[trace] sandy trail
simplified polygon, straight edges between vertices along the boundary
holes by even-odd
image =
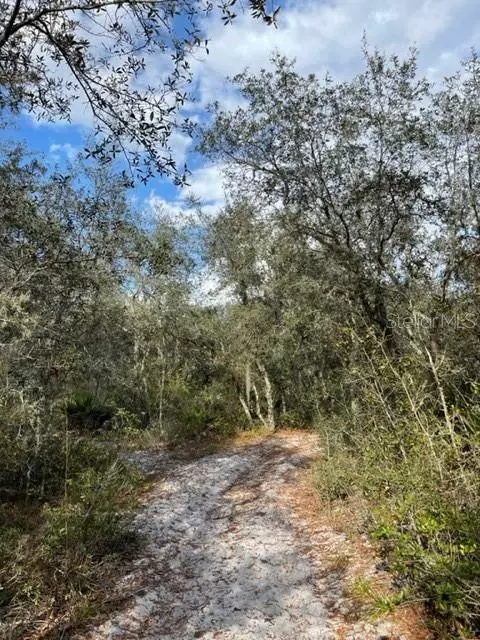
[[[339,575],[325,576],[318,570],[323,558],[312,559],[309,549],[310,539],[299,530],[298,517],[283,496],[295,486],[296,478],[307,469],[316,453],[315,439],[311,434],[298,432],[278,435],[191,461],[176,460],[162,452],[141,452],[131,455],[146,473],[159,474],[136,521],[137,528],[145,535],[145,547],[118,589],[136,593],[127,606],[78,638],[99,639],[225,639],[286,639],[290,640],[344,638],[397,638],[402,636],[384,634],[380,628],[369,625],[343,631],[342,623],[349,612]]]

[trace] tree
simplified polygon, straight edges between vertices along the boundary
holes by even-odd
[[[431,179],[428,164],[431,151],[428,141],[428,83],[417,78],[415,54],[404,61],[365,51],[366,70],[350,82],[334,83],[328,76],[323,84],[314,76],[300,77],[286,59],[276,56],[273,69],[254,76],[245,71],[233,80],[248,103],[229,114],[214,104],[215,124],[205,133],[200,149],[229,166],[232,189],[246,199],[251,193],[275,214],[284,231],[338,266],[337,275],[353,300],[361,304],[366,320],[388,338],[392,348],[394,340],[389,321],[388,309],[391,289],[404,297],[413,271],[421,267],[421,228],[435,212],[435,205],[428,196]]]
[[[208,226],[207,241],[207,259],[219,276],[220,284],[233,294],[234,298],[228,305],[222,317],[220,358],[224,361],[237,397],[249,421],[256,419],[268,426],[292,419],[308,423],[320,408],[330,406],[345,354],[340,347],[345,340],[341,330],[350,320],[348,297],[342,289],[338,269],[297,237],[285,232],[275,215],[271,216],[271,208],[256,206],[252,197],[249,202],[242,200],[229,203]]]
[[[95,157],[107,162],[121,153],[128,161],[132,176],[136,173],[144,181],[156,172],[173,175],[176,183],[185,181],[185,172],[178,171],[169,148],[169,138],[177,125],[176,114],[187,98],[186,88],[190,79],[189,54],[193,48],[209,49],[199,26],[200,17],[214,8],[210,0],[79,0],[73,3],[61,0],[7,0],[0,3],[0,109],[35,111],[36,115],[49,120],[70,119],[73,105],[81,98],[87,105],[95,126],[95,140],[89,151]],[[253,16],[271,23],[274,19],[265,12],[265,0],[250,0]],[[237,0],[222,0],[219,5],[225,24],[236,18],[231,9]],[[160,68],[159,81],[149,82],[145,72],[151,67]],[[187,117],[180,125],[183,130],[190,132],[192,124]]]

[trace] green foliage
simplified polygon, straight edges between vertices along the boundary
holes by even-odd
[[[338,452],[335,456],[322,458],[317,467],[317,488],[321,496],[329,500],[345,499],[353,495],[358,491],[359,471],[355,457],[351,454]]]
[[[373,528],[373,534],[384,541],[389,554],[392,569],[425,597],[437,619],[443,619],[451,632],[460,624],[466,633],[474,633],[478,627],[480,615],[477,596],[480,584],[479,521],[478,508],[470,506],[459,507],[451,503],[441,504],[438,493],[423,497],[423,501],[431,502],[431,509],[419,508],[417,502],[410,496],[408,507],[402,505],[383,513]]]
[[[74,609],[78,605],[85,606],[86,598],[97,591],[113,565],[115,556],[130,548],[135,538],[130,526],[140,478],[134,469],[118,461],[110,463],[104,461],[98,466],[98,460],[90,457],[89,466],[85,459],[76,465],[83,469],[68,480],[65,487],[66,493],[60,501],[25,511],[11,505],[5,507],[0,522],[0,550],[3,554],[0,569],[0,608],[12,633],[28,622],[29,612],[50,601],[52,606],[62,606],[67,600]],[[88,453],[84,446],[83,453]]]
[[[476,636],[480,623],[480,611],[478,596],[480,585],[480,527],[479,506],[480,448],[474,434],[476,430],[476,405],[462,412],[461,428],[456,429],[452,444],[451,420],[430,410],[442,389],[429,388],[428,393],[411,372],[421,372],[421,357],[410,357],[408,362],[393,364],[387,355],[369,363],[375,368],[374,376],[368,379],[358,367],[354,374],[358,396],[355,409],[334,420],[322,420],[320,431],[326,454],[318,464],[318,487],[323,497],[333,500],[354,496],[357,491],[366,498],[372,507],[371,518],[367,525],[373,536],[381,544],[391,570],[411,595],[424,600],[442,637],[461,631],[469,637]],[[390,387],[390,398],[394,398],[394,406],[382,389],[383,385]],[[392,606],[392,602],[376,603],[382,607]]]
[[[310,422],[301,410],[289,410],[281,413],[278,420],[279,426],[281,428],[310,428]]]
[[[131,504],[135,488],[139,482],[138,475],[127,466],[117,461],[103,472],[92,468],[84,470],[73,480],[68,483],[68,495],[59,506],[47,505],[44,509],[44,528],[42,540],[43,556],[47,562],[56,562],[63,550],[75,548],[75,554],[81,553],[86,557],[101,557],[110,552],[121,549],[126,535],[127,513],[118,502],[120,496],[124,505]]]
[[[165,416],[167,427],[165,434],[166,441],[170,443],[187,440],[197,437],[209,437],[233,435],[236,429],[245,422],[239,414],[237,406],[230,406],[231,412],[227,411],[230,405],[228,389],[220,383],[213,384],[204,388],[195,387],[183,379],[177,378],[169,381],[166,390],[166,399]]]
[[[0,490],[4,499],[12,501],[20,499],[29,500],[53,498],[63,491],[66,474],[73,477],[86,468],[90,467],[102,470],[112,462],[112,453],[107,443],[96,440],[65,430],[65,418],[55,412],[45,416],[36,414],[36,421],[33,425],[27,424],[13,424],[4,423],[0,435]]]
[[[105,423],[112,420],[115,414],[114,408],[101,402],[90,392],[80,392],[75,394],[71,400],[66,403],[66,413],[68,417],[69,425],[73,428],[87,430],[98,430],[105,426]]]

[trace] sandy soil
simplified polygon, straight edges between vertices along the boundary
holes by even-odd
[[[75,636],[78,640],[123,639],[266,639],[305,640],[309,639],[408,640],[428,637],[416,623],[412,629],[391,617],[374,622],[358,615],[358,606],[351,597],[348,574],[358,560],[368,575],[376,574],[375,560],[370,550],[361,558],[346,536],[317,517],[310,467],[317,453],[314,435],[304,432],[287,432],[233,446],[222,452],[194,459],[181,460],[164,452],[136,452],[130,456],[152,479],[152,486],[135,524],[144,536],[144,544],[138,556],[117,586],[118,595],[132,594],[124,606],[103,623]]]

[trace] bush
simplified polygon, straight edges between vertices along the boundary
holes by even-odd
[[[338,454],[330,457],[324,457],[317,465],[317,480],[316,485],[319,492],[324,499],[330,500],[345,499],[353,495],[358,490],[358,486],[361,475],[358,468],[358,462],[352,454],[338,452]]]
[[[311,424],[309,419],[299,411],[295,411],[291,410],[281,414],[278,419],[279,426],[283,428],[305,428]]]
[[[434,493],[423,497],[422,501],[429,502],[429,508],[420,508],[418,497],[410,495],[406,504],[376,513],[376,521],[372,528],[373,536],[383,542],[393,571],[425,597],[432,612],[436,618],[444,621],[443,633],[453,633],[461,627],[464,633],[477,633],[480,625],[480,609],[478,597],[480,593],[480,516],[477,509],[459,508],[453,504],[442,503]]]
[[[440,400],[447,395],[438,384],[427,386],[414,374],[421,372],[420,362],[410,362],[403,368],[402,362],[380,358],[371,377],[365,376],[355,384],[356,397],[348,411],[323,419],[320,430],[325,454],[318,464],[318,488],[323,497],[331,500],[344,499],[358,492],[370,502],[370,520],[366,524],[375,538],[380,541],[386,558],[399,583],[426,603],[441,637],[478,637],[480,626],[480,450],[477,421],[479,406],[473,405],[446,409]]]
[[[88,468],[67,481],[67,495],[57,504],[46,504],[41,508],[32,509],[28,517],[24,509],[13,514],[12,507],[0,527],[0,551],[2,558],[0,569],[0,609],[6,620],[6,629],[10,632],[21,627],[29,628],[36,608],[47,602],[49,607],[64,608],[67,602],[72,609],[101,587],[109,568],[114,565],[114,557],[130,547],[135,538],[131,528],[135,496],[140,480],[138,472],[128,465],[117,461],[102,470]]]
[[[81,392],[74,395],[72,399],[66,403],[66,413],[68,417],[69,426],[74,429],[93,431],[101,429],[109,421],[114,417],[115,411],[113,407],[102,402],[93,394],[89,392]]]
[[[121,548],[125,533],[125,526],[128,520],[128,512],[124,507],[129,505],[132,495],[132,491],[138,481],[138,475],[126,465],[117,461],[104,472],[90,468],[84,471],[68,484],[68,496],[57,506],[47,505],[44,509],[43,547],[46,558],[56,560],[63,550],[74,546],[78,552],[91,557],[101,556]],[[119,502],[119,496],[122,497],[123,506]]]
[[[233,435],[238,427],[244,423],[244,419],[240,416],[238,407],[236,403],[232,406],[229,395],[223,384],[219,383],[213,383],[204,388],[198,388],[188,381],[181,378],[176,378],[169,381],[166,386],[165,399],[164,432],[166,441],[170,443],[189,440],[206,435],[222,436]]]
[[[4,422],[0,429],[0,497],[5,500],[14,501],[21,499],[34,500],[38,499],[43,500],[55,497],[64,490],[65,475],[74,476],[82,470],[90,468],[105,469],[115,458],[107,442],[71,431],[66,433],[61,414],[39,415],[34,423],[21,425]]]

